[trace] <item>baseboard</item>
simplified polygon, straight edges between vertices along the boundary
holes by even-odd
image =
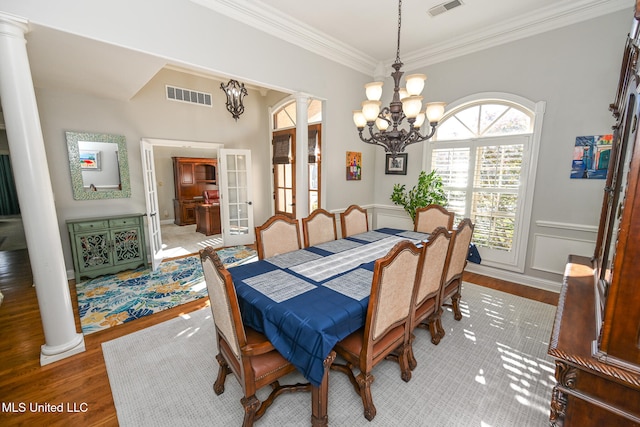
[[[552,292],[559,293],[561,289],[562,283],[517,273],[472,263],[468,263],[465,270],[471,272],[498,279],[504,280],[523,285]]]

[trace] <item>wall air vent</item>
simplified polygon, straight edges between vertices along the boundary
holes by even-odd
[[[200,92],[187,89],[169,86],[167,84],[166,89],[166,96],[168,100],[191,103],[211,107],[212,105],[212,99],[211,94],[207,93]]]
[[[432,17],[434,17],[441,14],[446,12],[463,4],[462,1],[458,0],[452,0],[433,7],[427,11]]]

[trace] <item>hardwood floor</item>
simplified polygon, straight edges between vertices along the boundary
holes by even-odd
[[[45,366],[39,364],[40,346],[45,342],[35,290],[33,286],[27,250],[0,252],[0,290],[4,295],[4,301],[0,307],[1,338],[0,343],[0,426],[22,425],[81,426],[118,426],[117,418],[101,347],[102,343],[198,309],[208,305],[208,299],[196,301],[124,324],[85,336],[86,351],[82,353]],[[557,304],[558,295],[475,274],[465,274],[465,280],[480,285],[544,302],[548,304]],[[75,313],[77,313],[75,287],[71,281],[70,290]],[[61,404],[63,412],[46,412],[41,409],[57,409]],[[39,411],[32,411],[32,405],[40,404]],[[78,319],[77,330],[81,331]]]

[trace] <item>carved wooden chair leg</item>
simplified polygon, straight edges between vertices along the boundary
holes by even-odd
[[[370,421],[374,419],[376,415],[377,411],[373,403],[370,386],[374,380],[374,376],[369,373],[360,373],[357,378],[360,390],[360,395],[363,403],[364,411],[364,415],[366,419]]]
[[[249,427],[253,426],[254,418],[255,420],[255,415],[261,404],[255,395],[248,397],[244,397],[240,400],[245,410],[245,414],[243,422],[243,427]]]
[[[454,315],[454,319],[458,321],[462,320],[462,315],[460,309],[460,303],[461,295],[459,291],[457,292],[452,297],[452,303]]]
[[[401,377],[406,383],[410,380],[412,375],[410,367],[409,356],[412,352],[412,345],[408,345],[400,348],[400,352],[398,356],[398,362],[400,366],[401,372]]]
[[[408,365],[410,369],[410,370],[414,370],[417,365],[417,361],[415,357],[412,345],[414,340],[415,340],[415,335],[411,334],[409,350],[408,357]],[[398,363],[400,363],[400,360],[398,360]]]
[[[428,320],[428,324],[429,330],[431,337],[431,341],[434,345],[438,345],[444,333],[440,326],[440,321],[442,313],[442,309],[439,309],[438,311],[430,316]]]
[[[217,354],[216,358],[219,364],[219,369],[217,378],[214,384],[214,392],[218,395],[222,394],[225,390],[225,383],[226,377],[231,371],[231,370],[224,358],[221,354]]]

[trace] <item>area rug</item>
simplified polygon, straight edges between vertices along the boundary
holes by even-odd
[[[464,283],[462,300],[463,320],[455,321],[450,311],[444,311],[443,322],[446,334],[438,346],[431,344],[428,331],[417,330],[414,348],[418,364],[409,383],[402,382],[396,362],[386,361],[375,367],[372,393],[378,414],[372,422],[365,420],[361,401],[344,374],[331,371],[329,389],[329,426],[400,426],[483,427],[548,426],[549,406],[554,379],[554,362],[546,354],[555,311],[553,306],[470,284]],[[237,426],[242,424],[241,388],[233,376],[227,377],[225,393],[217,397],[212,388],[218,369],[211,310],[207,307],[192,313],[102,344],[103,352],[120,426],[189,426],[220,425]],[[264,426],[294,426],[309,425],[311,415],[310,394],[298,393],[281,396],[257,424]],[[283,379],[282,383],[304,380],[297,373]]]
[[[194,255],[163,261],[156,271],[144,267],[115,274],[102,276],[76,285],[79,312],[82,330],[85,335],[127,322],[207,296],[199,255]],[[238,246],[216,250],[227,267],[255,261],[257,256],[255,251],[245,246]]]

